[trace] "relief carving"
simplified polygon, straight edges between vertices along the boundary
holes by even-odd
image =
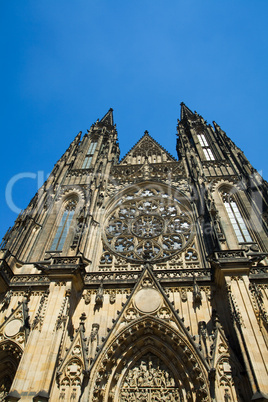
[[[168,368],[157,356],[150,354],[146,354],[140,359],[128,371],[123,381],[123,384],[120,396],[120,402],[141,401],[147,402],[156,401],[168,401],[173,402],[181,400],[180,396],[180,392],[176,384],[173,373]]]

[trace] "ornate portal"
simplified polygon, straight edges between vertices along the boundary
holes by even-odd
[[[142,260],[145,252],[153,260],[165,259],[183,250],[189,243],[192,231],[192,222],[188,208],[177,198],[161,189],[150,186],[128,194],[118,202],[106,221],[104,235],[104,240],[107,246],[114,252],[130,260]]]
[[[164,401],[173,402],[181,400],[180,393],[175,381],[173,373],[168,368],[157,356],[151,354],[147,354],[134,363],[136,364],[130,368],[123,380],[123,384],[120,395],[120,402],[151,402]]]

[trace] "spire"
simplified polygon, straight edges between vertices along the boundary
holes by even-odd
[[[112,126],[114,125],[113,116],[113,110],[111,107],[108,112],[105,115],[100,121],[100,123],[101,123],[108,126]]]
[[[223,131],[219,125],[214,121],[213,122],[213,126],[214,124],[215,131]]]
[[[194,114],[182,101],[181,103],[181,120],[190,116],[194,116]]]

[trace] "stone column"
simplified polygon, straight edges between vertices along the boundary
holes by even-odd
[[[254,309],[250,288],[249,274],[250,272],[251,262],[244,250],[229,250],[225,251],[216,252],[212,262],[215,268],[215,278],[216,284],[220,287],[226,287],[228,300],[234,327],[244,360],[253,393],[252,399],[262,401],[268,400],[268,352]]]

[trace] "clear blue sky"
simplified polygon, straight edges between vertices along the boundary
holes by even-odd
[[[14,0],[1,3],[0,23],[1,37],[1,164],[1,218],[0,237],[13,223],[18,214],[10,210],[5,200],[5,188],[15,175],[27,172],[29,177],[17,181],[13,187],[13,201],[16,208],[25,208],[37,189],[37,181],[32,178],[41,170],[46,176],[78,132],[84,132],[112,106],[117,126],[122,157],[137,141],[146,130],[175,157],[176,126],[181,100],[211,123],[214,119],[243,151],[255,168],[263,171],[264,178],[268,177],[266,158],[267,149],[268,65],[268,0],[262,0],[149,0],[124,1],[120,0],[39,0],[29,1]]]

